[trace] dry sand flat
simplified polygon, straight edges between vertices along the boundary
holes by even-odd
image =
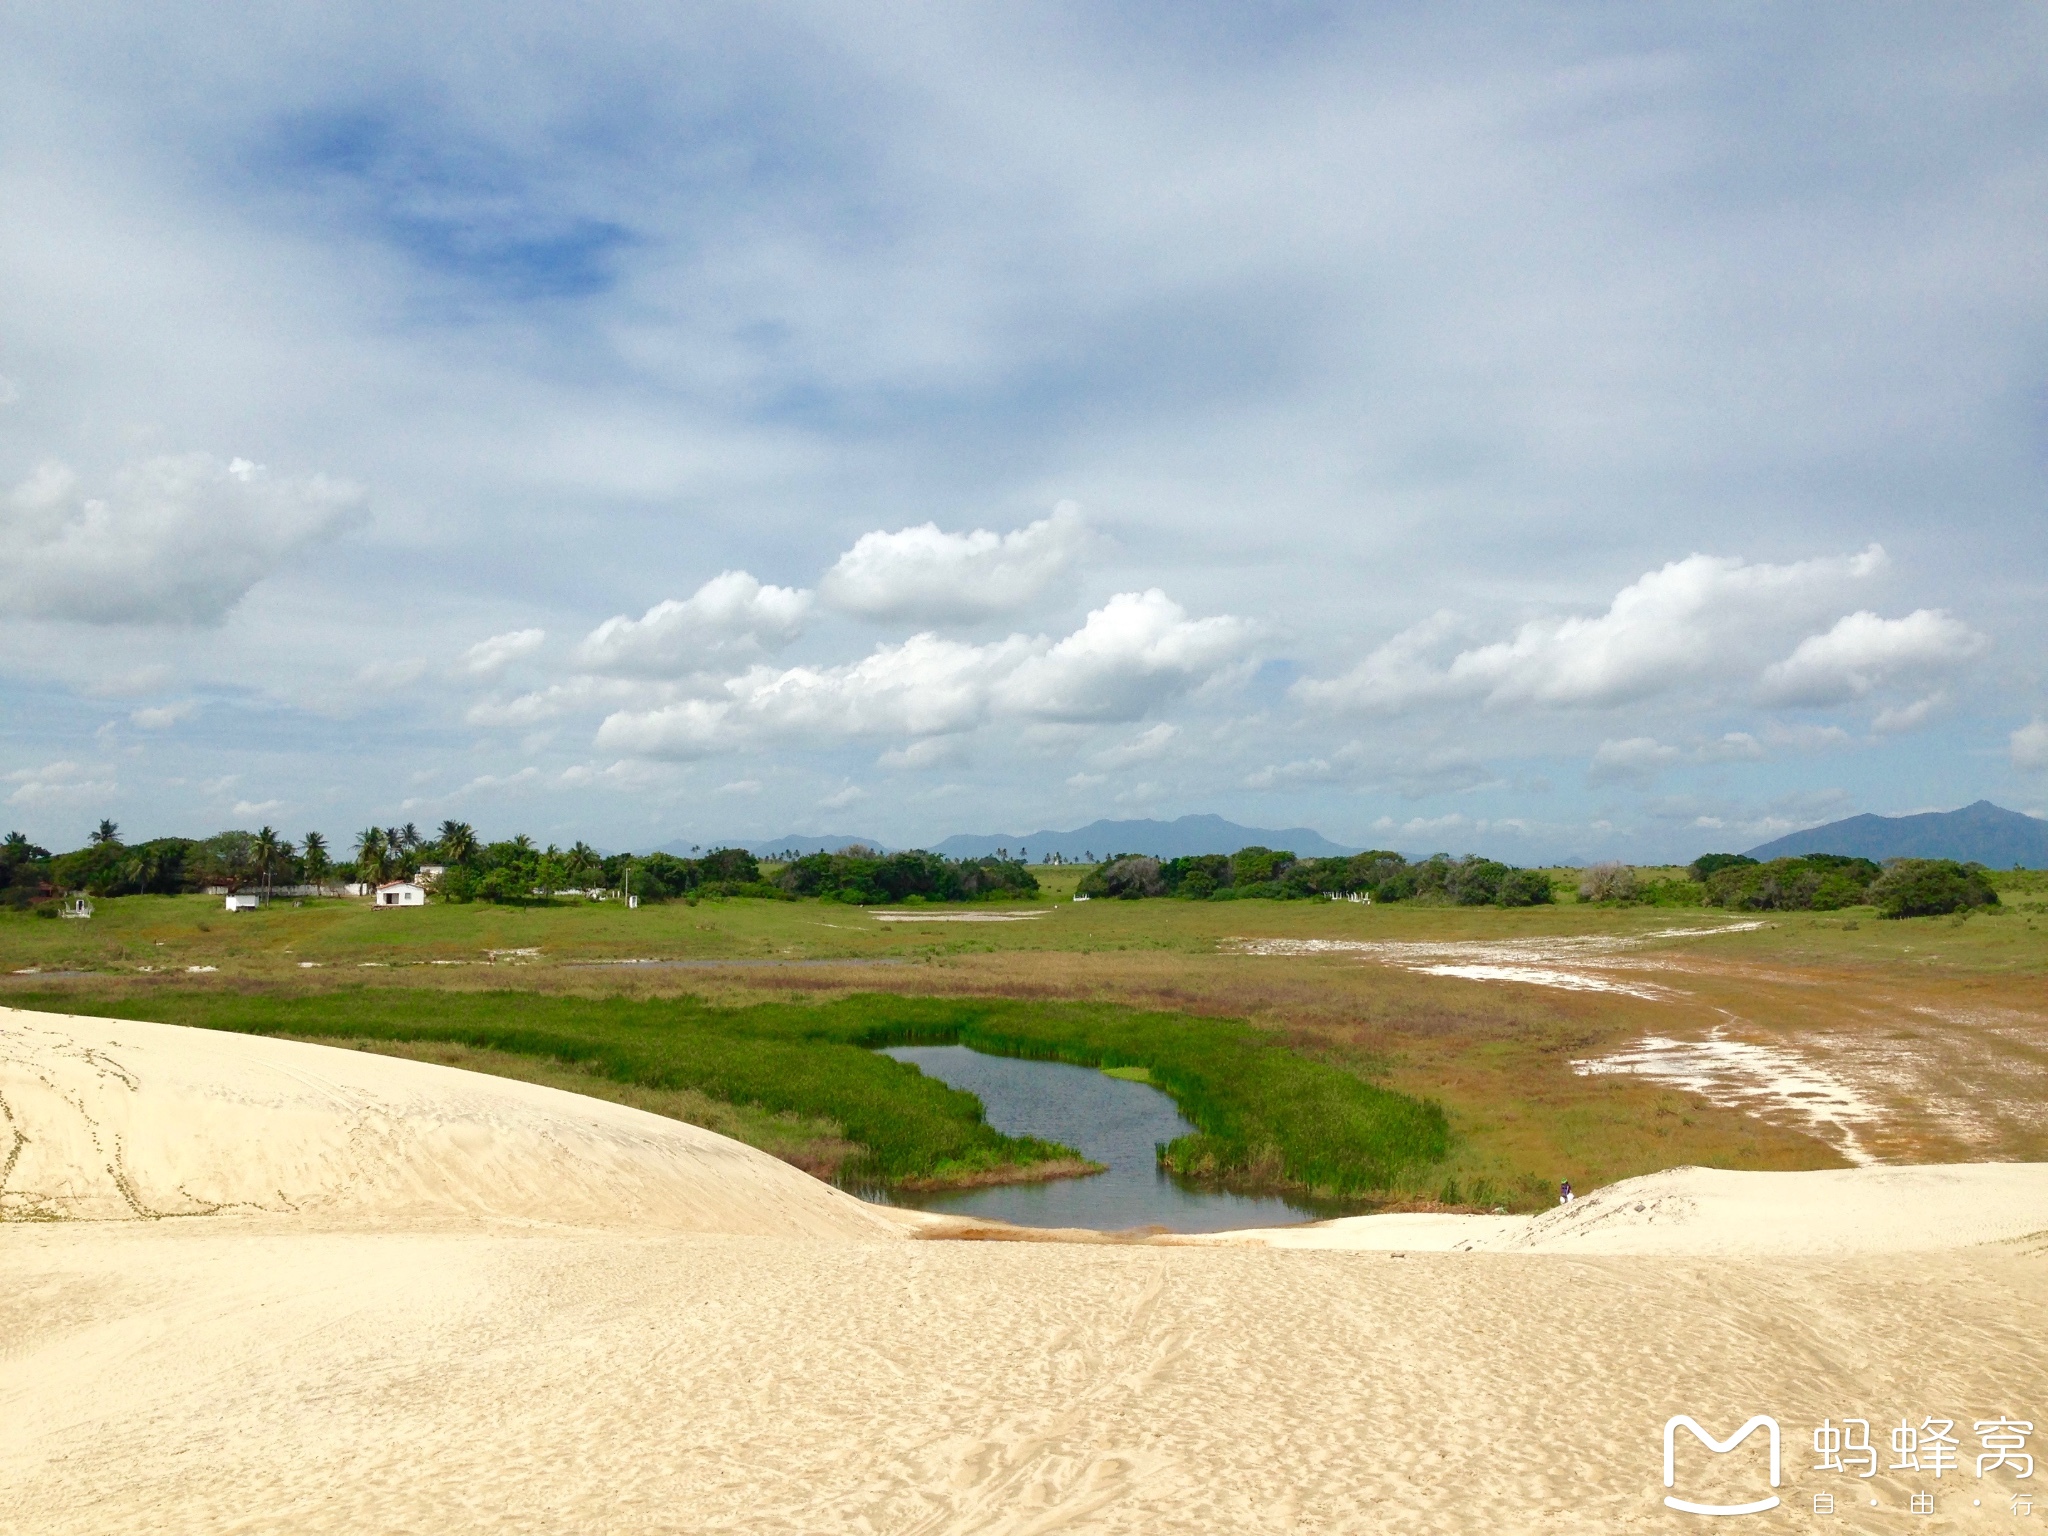
[[[102,1202],[103,1220],[9,1221],[0,1230],[0,1529],[10,1532],[1547,1531],[2026,1529],[2009,1514],[2010,1469],[1941,1481],[1882,1471],[1869,1483],[1809,1469],[1812,1426],[1824,1417],[1951,1417],[1973,1453],[1972,1421],[2003,1411],[2048,1427],[2048,1236],[2013,1236],[2040,1208],[2041,1168],[1909,1171],[1887,1197],[1847,1174],[1663,1175],[1673,1217],[1657,1255],[1584,1249],[1651,1226],[1601,1219],[1605,1205],[1492,1229],[1511,1251],[1391,1252],[912,1241],[807,1181],[788,1192],[747,1153],[716,1160],[609,1105],[409,1063],[201,1032],[0,1014],[0,1084],[17,1134],[39,1134],[18,1103],[70,1103],[51,1073],[133,1077],[127,1177],[177,1186],[148,1160],[192,1156],[141,1101],[224,1102],[266,1169],[309,1133],[306,1169],[334,1164],[318,1105],[457,1161],[453,1198],[411,1155],[362,1163],[391,1208],[336,1198],[315,1218],[267,1208],[151,1220]],[[1725,1434],[1758,1411],[1785,1425],[1783,1507],[1720,1523],[1664,1510],[1660,1429],[1677,1412]],[[1718,1256],[1747,1203],[1759,1226],[1794,1229],[1841,1210],[1829,1257]],[[561,1226],[539,1181],[504,1196],[488,1184],[501,1166],[536,1182],[548,1156],[513,1151],[521,1135],[563,1150],[585,1231]],[[1761,1454],[1713,1457],[1681,1451],[1682,1492],[1735,1498],[1763,1479]],[[430,1127],[483,1124],[499,1149],[477,1163]],[[636,1194],[609,1207],[577,1156],[614,1171]],[[1841,1517],[1815,1522],[1814,1491],[1837,1492]],[[1933,1521],[1906,1513],[1922,1486],[1939,1494]],[[1953,1209],[1987,1199],[2000,1213],[1958,1220]],[[722,1216],[751,1233],[681,1229]]]

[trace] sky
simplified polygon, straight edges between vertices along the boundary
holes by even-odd
[[[111,816],[129,839],[272,824],[291,837],[409,821],[615,848],[844,831],[900,844],[1207,812],[1369,846],[1535,860],[1685,859],[1843,816],[1998,803],[2048,812],[2048,13],[2035,6],[913,5],[356,6],[11,6],[0,19],[0,820],[60,849]]]

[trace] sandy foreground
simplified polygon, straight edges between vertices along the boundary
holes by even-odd
[[[2003,1164],[1764,1175],[1682,1170],[1616,1186],[1538,1218],[1390,1217],[1160,1243],[944,1242],[712,1133],[600,1101],[405,1060],[165,1025],[0,1012],[0,1532],[1304,1531],[2027,1530],[2048,1517],[2048,1473],[1976,1464],[1997,1418],[2030,1422],[2026,1453],[2048,1446],[2048,1166]],[[1757,1413],[1782,1426],[1781,1484],[1769,1487],[1763,1432],[1721,1456],[1681,1432],[1667,1491],[1661,1433],[1676,1413],[1724,1438]],[[1877,1475],[1815,1468],[1815,1426],[1871,1422]],[[1950,1421],[1959,1465],[1893,1470],[1892,1429]],[[1763,1514],[1721,1520],[1664,1508],[1667,1492],[1702,1502],[1782,1500]],[[2038,1488],[2038,1513],[2017,1516],[2013,1499]]]

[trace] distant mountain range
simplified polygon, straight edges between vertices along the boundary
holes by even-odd
[[[952,836],[933,845],[931,851],[955,858],[984,857],[1006,848],[1013,857],[1026,850],[1034,863],[1056,855],[1066,859],[1101,858],[1114,853],[1141,853],[1167,858],[1216,853],[1229,854],[1247,846],[1258,845],[1290,851],[1303,857],[1332,857],[1360,851],[1335,844],[1309,828],[1265,829],[1243,826],[1213,815],[1187,815],[1170,822],[1154,820],[1099,820],[1071,831],[1041,830],[1033,833]]]
[[[1981,801],[1955,811],[1890,817],[1865,814],[1787,835],[1748,850],[1749,856],[1764,860],[1817,853],[1857,856],[1880,861],[1892,858],[1940,858],[1979,863],[1996,870],[2014,867],[2048,868],[2048,822]]]

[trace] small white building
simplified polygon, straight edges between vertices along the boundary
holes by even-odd
[[[258,910],[262,903],[261,897],[253,893],[231,893],[225,896],[225,911],[232,912]]]
[[[379,907],[413,907],[426,905],[427,889],[418,883],[410,881],[397,881],[378,885],[375,894],[375,905]]]
[[[417,873],[417,879],[420,884],[431,887],[437,884],[446,875],[446,865],[437,863],[420,864]]]

